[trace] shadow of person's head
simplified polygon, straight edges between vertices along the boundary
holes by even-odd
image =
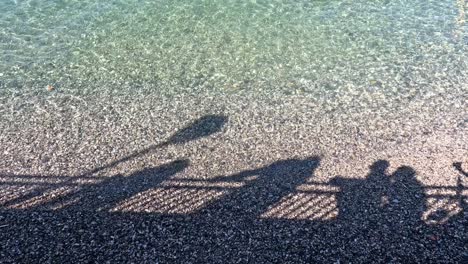
[[[269,180],[288,181],[294,181],[294,179],[308,177],[312,175],[314,170],[319,166],[320,162],[320,158],[316,156],[303,159],[291,159],[283,160],[275,162],[268,166],[264,168],[262,172]]]
[[[392,175],[392,182],[397,184],[402,183],[410,183],[411,181],[412,185],[416,185],[416,171],[412,168],[408,166],[402,166],[397,169]]]
[[[377,161],[376,161],[370,166],[369,167],[371,171],[372,172],[374,173],[385,174],[390,164],[389,163],[387,160],[379,160]]]
[[[190,141],[209,136],[220,131],[224,125],[228,120],[227,116],[217,115],[207,115],[193,122],[184,128],[179,131],[164,143],[167,144],[181,144],[186,143]]]

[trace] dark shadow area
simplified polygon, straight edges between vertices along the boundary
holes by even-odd
[[[179,131],[175,134],[169,139],[165,142],[160,145],[182,144],[186,143],[190,141],[209,136],[218,132],[219,132],[228,120],[228,118],[224,116],[214,115],[207,115],[195,121],[183,129]]]
[[[462,163],[460,162],[456,162],[454,163],[453,164],[454,168],[459,172],[466,177],[468,177],[468,172],[464,171],[462,167]]]
[[[389,161],[378,160],[370,166],[369,173],[362,179],[335,178],[328,183],[314,182],[314,174],[320,163],[319,156],[303,159],[290,159],[277,161],[263,167],[244,171],[231,175],[222,175],[208,179],[178,179],[175,175],[189,166],[189,160],[178,160],[126,176],[117,175],[104,180],[88,175],[81,177],[66,177],[61,181],[48,177],[41,177],[42,182],[32,183],[38,189],[29,191],[29,186],[36,176],[26,175],[2,175],[1,196],[11,198],[0,201],[0,263],[6,263],[228,263],[432,263],[463,263],[467,256],[466,205],[446,223],[439,225],[429,225],[421,220],[427,207],[426,199],[458,199],[465,202],[467,189],[460,180],[457,187],[423,186],[416,178],[416,172],[411,167],[403,166],[392,173],[388,173]],[[208,117],[188,127],[204,127],[200,130],[188,128],[175,135],[166,144],[178,144],[216,133],[227,119]],[[46,190],[59,190],[64,187],[70,187],[72,191],[50,195],[36,204],[30,202],[31,198]],[[427,193],[428,189],[453,191],[457,195]],[[18,187],[15,195],[8,192],[9,187]],[[77,180],[92,181],[85,184]],[[23,208],[12,205],[28,205]]]
[[[53,202],[58,206],[69,201],[74,201],[70,204],[66,205],[63,210],[87,210],[96,211],[109,210],[115,207],[118,202],[125,200],[133,196],[156,187],[163,181],[188,167],[190,161],[186,160],[178,160],[153,168],[149,168],[135,173],[129,176],[116,175],[108,178],[97,184],[84,185],[79,191],[59,197],[56,201],[49,201],[44,205],[48,207],[54,207]]]
[[[366,227],[376,228],[382,223],[381,218],[386,218],[391,225],[387,227],[397,232],[402,229],[418,222],[422,214],[425,210],[425,197],[423,186],[415,179],[415,171],[409,167],[399,167],[391,176],[385,173],[390,164],[384,160],[380,160],[371,165],[369,175],[364,179],[349,179],[338,177],[332,180],[332,184],[338,186],[341,190],[338,196],[338,208],[340,208],[340,213],[338,219],[345,221],[350,221],[353,219],[358,218],[366,222]]]
[[[464,185],[461,177],[458,177],[457,183],[456,196],[459,200],[462,210],[463,213],[464,211],[465,217],[468,213],[468,196],[463,193],[467,191],[467,189],[465,185]],[[468,177],[468,172],[463,171],[461,164],[461,162],[457,162],[453,164],[457,171],[460,172],[463,176]],[[465,237],[468,241],[468,230],[466,230]],[[468,261],[468,249],[466,249],[466,253],[467,263]],[[468,225],[468,219],[467,221],[466,225]]]
[[[426,254],[427,260],[432,256],[428,252],[424,254],[425,248],[424,243],[430,240],[430,231],[425,229],[425,223],[421,220],[425,207],[425,197],[423,186],[415,179],[415,171],[409,167],[400,167],[391,175],[386,173],[390,163],[384,160],[379,160],[370,166],[370,172],[365,179],[349,179],[337,177],[330,182],[339,187],[341,191],[337,196],[338,207],[340,211],[336,221],[347,224],[346,236],[351,243],[347,246],[354,254],[362,256],[363,252],[392,252],[392,255],[385,254],[384,262],[391,262],[397,259],[401,261],[411,256],[403,257],[406,252],[410,252],[422,260]]]
[[[212,218],[225,218],[235,220],[247,217],[252,221],[256,219],[271,206],[290,193],[294,193],[297,186],[306,182],[306,180],[312,176],[314,170],[318,167],[320,159],[317,156],[302,160],[298,159],[294,159],[278,161],[268,166],[257,169],[244,171],[238,174],[211,180],[210,182],[222,181],[227,182],[237,182],[246,183],[243,187],[236,189],[202,210],[200,214],[205,214]],[[250,179],[248,177],[256,177]]]

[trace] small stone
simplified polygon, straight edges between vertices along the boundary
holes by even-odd
[[[55,88],[51,85],[47,85],[46,87],[47,91],[49,91],[50,92],[55,90]]]

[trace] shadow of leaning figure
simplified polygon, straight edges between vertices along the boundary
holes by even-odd
[[[340,192],[337,196],[337,205],[339,212],[337,219],[350,225],[363,226],[367,228],[376,228],[379,224],[381,218],[383,214],[390,185],[390,177],[386,175],[386,171],[389,166],[388,161],[380,160],[370,166],[370,172],[365,179],[352,179],[341,177],[335,177],[330,183],[340,188]]]
[[[391,222],[391,226],[394,233],[403,232],[402,235],[408,236],[412,236],[414,232],[413,228],[419,225],[423,225],[422,219],[422,215],[426,208],[425,200],[426,201],[424,190],[422,185],[416,178],[416,172],[411,167],[403,166],[399,168],[390,176],[391,180],[391,187],[388,194],[388,201],[386,213],[387,217]]]
[[[79,191],[65,196],[49,203],[46,206],[63,203],[70,204],[64,209],[73,210],[93,210],[100,211],[104,209],[109,210],[119,202],[139,193],[155,187],[160,183],[169,177],[186,168],[189,164],[189,160],[179,160],[154,168],[148,168],[137,172],[129,176],[116,175],[106,179],[95,185],[82,185]],[[100,171],[149,153],[153,151],[160,151],[161,149],[170,145],[181,145],[191,141],[206,137],[219,132],[228,120],[227,116],[219,115],[205,115],[200,118],[195,120],[182,129],[173,134],[169,139],[162,143],[156,145],[152,145],[140,151],[124,157],[102,166],[100,166],[79,176],[85,178]]]
[[[320,159],[318,156],[304,159],[291,159],[274,162],[270,165],[257,169],[244,171],[238,174],[227,176],[218,177],[209,181],[216,182],[239,182],[245,185],[226,194],[223,198],[204,208],[199,215],[209,218],[232,219],[236,220],[245,219],[254,220],[259,218],[261,214],[265,213],[269,207],[276,203],[282,198],[295,191],[296,186],[304,183],[312,176],[315,169],[319,166]]]
[[[365,179],[348,179],[340,177],[334,178],[331,183],[339,187],[341,192],[337,195],[337,205],[339,209],[337,220],[343,228],[342,232],[345,240],[354,242],[346,245],[347,250],[354,253],[357,258],[367,259],[366,252],[374,251],[387,256],[386,261],[391,261],[396,258],[405,257],[408,251],[416,252],[424,249],[417,246],[411,249],[398,246],[408,244],[403,242],[413,241],[422,239],[418,230],[425,225],[420,218],[425,209],[425,198],[423,188],[415,177],[415,172],[412,168],[405,166],[400,167],[391,175],[386,174],[390,162],[383,160],[378,160],[370,166],[370,172]]]
[[[422,261],[427,255],[423,257],[428,247],[432,247],[437,248],[437,244],[430,244],[427,235],[429,231],[428,226],[422,221],[422,216],[426,208],[426,199],[424,190],[422,185],[416,178],[416,172],[411,167],[405,166],[401,166],[390,176],[391,180],[390,189],[388,193],[388,201],[384,215],[384,219],[382,222],[382,227],[378,230],[384,237],[383,241],[392,246],[390,253],[389,260],[393,260],[393,258],[404,259],[414,255],[419,255]],[[424,261],[429,261],[430,258]]]
[[[189,166],[189,160],[178,160],[156,167],[144,169],[136,172],[128,176],[118,175],[110,177],[97,184],[87,185],[82,186],[78,191],[61,198],[54,203],[63,203],[67,205],[61,210],[84,211],[100,211],[107,212],[111,209],[117,206],[118,203],[122,202],[131,197],[140,193],[156,187],[163,181],[183,170]]]
[[[415,172],[411,167],[403,166],[397,169],[393,174],[389,175],[386,172],[389,166],[388,161],[380,160],[373,163],[370,167],[370,172],[365,179],[349,179],[338,177],[334,178],[331,183],[341,188],[341,192],[337,196],[339,212],[338,219],[359,225],[365,224],[369,227],[376,227],[381,226],[382,221],[397,223],[404,225],[419,222],[425,209],[425,197],[423,188],[420,182],[415,177]]]
[[[272,206],[283,198],[296,191],[296,187],[304,183],[313,175],[314,171],[319,165],[320,158],[316,157],[301,159],[291,159],[276,161],[269,165],[256,169],[248,170],[235,174],[216,177],[209,180],[203,180],[207,185],[218,184],[236,185],[234,188],[222,188],[224,195],[207,204],[201,209],[185,217],[184,221],[182,217],[169,220],[168,228],[173,239],[166,239],[167,243],[163,244],[164,252],[170,251],[176,253],[180,257],[178,262],[207,263],[231,263],[235,262],[248,263],[274,263],[279,261],[272,257],[291,252],[292,243],[288,242],[299,229],[289,221],[284,222],[273,219],[267,219],[260,217]]]

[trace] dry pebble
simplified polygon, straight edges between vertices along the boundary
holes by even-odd
[[[390,262],[463,262],[466,257],[466,186],[467,128],[459,123],[466,110],[449,106],[457,98],[447,99],[434,111],[428,101],[413,102],[419,107],[403,107],[388,101],[391,108],[366,108],[359,111],[342,103],[329,110],[333,102],[323,102],[300,96],[262,96],[257,94],[157,96],[139,95],[112,97],[81,97],[59,93],[50,98],[30,97],[18,108],[19,97],[3,105],[17,110],[2,116],[0,142],[3,157],[0,161],[2,192],[0,218],[2,248],[0,256],[1,263],[88,262],[212,263],[231,263]]]
[[[468,219],[468,53],[462,20],[463,1],[352,1],[207,1],[189,0],[167,1],[81,1],[1,1],[0,41],[0,263],[468,263],[467,233]]]

